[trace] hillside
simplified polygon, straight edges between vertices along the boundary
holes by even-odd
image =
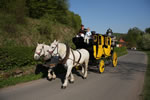
[[[79,15],[69,11],[69,5],[68,0],[17,0],[1,0],[0,3],[0,46],[33,46],[38,42],[45,42],[49,44],[51,42],[55,39],[59,39],[60,41],[70,43],[71,39],[77,32],[79,30],[81,23],[81,19]]]

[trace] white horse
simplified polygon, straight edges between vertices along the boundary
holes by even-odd
[[[50,46],[48,45],[43,44],[45,43],[41,44],[37,43],[37,46],[35,51],[34,58],[35,60],[39,60],[41,56],[42,57],[43,56],[45,61],[51,58],[51,55],[47,55],[45,54],[50,48]],[[48,75],[48,77],[51,81],[51,79],[55,79],[56,77],[55,72],[54,74],[53,67],[55,66],[49,66]],[[52,67],[52,68],[51,69],[51,67]]]
[[[86,66],[82,66],[82,73],[84,74],[83,77],[85,80],[87,76],[88,63],[89,61],[89,52],[85,49],[83,49],[73,50],[66,45],[67,44],[59,43],[59,42],[55,40],[53,43],[51,43],[50,47],[48,51],[48,52],[45,53],[47,57],[48,56],[58,56],[58,54],[61,60],[60,62],[65,65],[66,68],[67,66],[67,71],[64,82],[62,86],[62,88],[66,88],[68,84],[68,79],[70,75],[70,82],[73,83],[74,81],[74,77],[72,73],[72,68],[76,66],[78,66],[83,64]]]

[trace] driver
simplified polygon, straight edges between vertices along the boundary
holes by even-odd
[[[112,33],[112,29],[109,28],[106,33],[107,36],[112,36],[113,32]]]
[[[85,30],[84,25],[81,25],[81,29],[79,30],[79,34],[78,35],[82,37],[84,37],[86,33],[86,28]]]

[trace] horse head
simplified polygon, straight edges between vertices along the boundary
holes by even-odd
[[[54,40],[54,42],[52,42],[48,50],[48,53],[52,56],[58,56],[58,45],[59,41]]]
[[[39,60],[42,55],[43,57],[44,53],[44,44],[41,44],[37,43],[37,46],[34,54],[34,58],[35,60]]]

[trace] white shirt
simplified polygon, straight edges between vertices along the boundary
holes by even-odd
[[[90,37],[92,35],[91,31],[87,31],[89,32],[86,32],[86,36]]]
[[[81,37],[84,37],[84,34],[81,34]]]

